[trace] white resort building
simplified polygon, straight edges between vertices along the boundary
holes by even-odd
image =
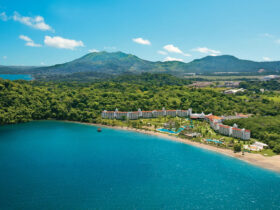
[[[244,140],[249,140],[251,134],[249,130],[237,128],[239,127],[235,124],[234,126],[229,126],[222,124],[222,120],[231,119],[247,118],[249,115],[243,115],[237,114],[234,116],[220,117],[212,115],[213,114],[206,115],[202,112],[201,114],[196,113],[192,113],[192,109],[184,110],[166,110],[163,107],[162,110],[144,111],[140,109],[137,111],[125,112],[121,112],[117,109],[114,111],[108,111],[104,110],[102,113],[102,118],[106,119],[129,120],[135,120],[141,118],[152,118],[169,116],[174,117],[178,116],[179,117],[189,117],[192,119],[201,119],[205,120],[209,122],[212,129],[213,129],[217,132],[227,136],[230,136]]]
[[[109,119],[124,119],[133,120],[141,118],[152,118],[168,116],[177,117],[175,116],[184,117],[191,116],[192,114],[192,109],[184,110],[165,110],[165,108],[161,109],[163,110],[144,111],[143,111],[140,109],[137,110],[139,111],[129,112],[121,112],[117,109],[114,111],[108,111],[104,110],[102,113],[102,118]]]
[[[251,135],[251,134],[250,130],[242,129],[238,128],[238,127],[235,123],[233,126],[229,126],[222,124],[222,122],[224,119],[224,118],[212,115],[207,115],[206,118],[207,120],[210,124],[211,128],[215,130],[217,132],[227,136],[230,136],[244,140],[249,140]]]
[[[264,143],[260,142],[257,142],[257,140],[254,144],[250,145],[244,145],[244,149],[246,149],[252,151],[259,151],[263,150],[263,149],[268,147],[268,145]]]

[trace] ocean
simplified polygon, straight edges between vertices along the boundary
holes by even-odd
[[[37,121],[28,123],[13,125],[0,126],[0,209],[141,209],[280,209],[280,174],[257,167],[227,156],[181,143],[162,138],[129,131],[106,128],[102,128],[102,132],[97,132],[97,127],[82,124],[53,121]]]

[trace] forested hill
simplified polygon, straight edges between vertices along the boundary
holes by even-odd
[[[75,74],[75,78],[89,73],[92,77],[101,78],[105,77],[109,75],[112,76],[129,73],[132,74],[136,74],[148,72],[151,73],[169,73],[174,75],[181,76],[187,73],[203,73],[226,72],[239,72],[244,73],[253,72],[257,72],[261,69],[267,72],[280,72],[280,61],[270,62],[257,62],[246,60],[242,60],[230,55],[214,56],[208,56],[201,59],[197,59],[187,63],[177,61],[159,62],[153,62],[142,59],[134,55],[121,52],[113,52],[111,53],[103,51],[104,52],[98,52],[90,53],[80,58],[63,64],[58,64],[54,66],[31,68],[0,67],[0,73],[26,73],[39,76],[47,77],[55,75],[57,76]]]
[[[216,115],[232,115],[236,113],[249,113],[259,117],[258,124],[262,125],[262,116],[269,116],[272,118],[265,118],[268,126],[271,119],[275,119],[273,126],[279,124],[280,109],[279,102],[272,100],[266,100],[258,95],[248,96],[244,98],[237,95],[226,95],[213,89],[198,89],[187,86],[187,81],[173,76],[161,74],[140,74],[142,75],[122,76],[109,81],[101,81],[93,83],[63,82],[15,81],[4,80],[0,79],[0,125],[5,124],[24,122],[35,120],[54,119],[101,123],[100,115],[102,110],[114,110],[118,107],[120,111],[125,111],[129,110],[134,111],[138,109],[147,110],[161,109],[163,106],[167,109],[187,109],[191,107],[194,112],[207,114],[212,113]],[[266,131],[271,134],[265,136],[265,141],[272,141],[280,145],[279,138],[279,125],[273,131],[269,126]],[[242,126],[253,130],[246,120]],[[254,126],[254,121],[251,121],[250,125]],[[270,142],[269,146],[274,146]]]
[[[197,59],[191,62],[187,63],[177,61],[159,62],[153,62],[141,59],[134,55],[121,52],[115,52],[111,53],[105,52],[93,52],[95,53],[90,53],[80,58],[70,62],[53,66],[34,69],[34,72],[37,72],[51,74],[65,74],[81,72],[97,72],[117,75],[125,73],[135,73],[137,74],[145,72],[154,73],[169,73],[177,75],[182,75],[186,73],[203,73],[226,72],[257,72],[261,69],[271,72],[272,71],[280,71],[280,62],[257,62],[239,59],[233,56],[226,55],[220,56],[208,56],[201,59]]]

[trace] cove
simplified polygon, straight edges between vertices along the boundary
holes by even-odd
[[[0,126],[0,209],[280,209],[280,175],[276,173],[253,166],[239,160],[178,142],[174,142],[163,138],[134,132],[107,128],[102,128],[102,132],[97,132],[97,127],[73,123],[50,121],[39,121],[23,124]]]

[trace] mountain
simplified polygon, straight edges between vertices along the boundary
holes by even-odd
[[[152,62],[146,61],[139,58],[133,55],[120,52],[111,53],[103,52],[99,52],[97,53],[90,53],[78,59],[66,63],[53,66],[40,68],[38,69],[34,69],[34,72],[38,73],[38,70],[40,73],[57,74],[65,74],[83,72],[100,72],[110,74],[119,74],[123,72],[143,72],[147,71],[153,67]]]
[[[265,69],[262,71],[271,72],[278,72],[280,69],[280,61],[270,62],[257,62],[246,60],[242,60],[230,55],[214,56],[208,56],[200,59],[196,59],[191,62],[187,63],[177,61],[159,62],[153,62],[141,59],[134,55],[121,52],[113,52],[111,53],[103,51],[104,52],[96,52],[87,54],[84,56],[75,60],[62,64],[58,64],[53,66],[41,67],[34,68],[34,67],[20,69],[19,67],[8,67],[4,71],[0,65],[0,73],[6,72],[15,73],[26,73],[34,75],[36,77],[51,77],[67,75],[69,78],[69,75],[74,74],[77,78],[81,75],[86,75],[95,78],[106,77],[106,75],[113,76],[123,74],[137,74],[145,72],[152,73],[168,73],[182,76],[187,73],[204,73],[225,72],[256,73],[261,69]]]
[[[242,73],[247,72],[257,72],[261,69],[263,69],[270,72],[275,71],[279,71],[280,69],[280,63],[279,61],[269,62],[258,62],[246,60],[242,60],[230,55],[224,55],[220,56],[208,56],[201,59],[197,59],[189,63],[187,68],[188,70],[192,70],[193,72],[204,73],[225,72],[238,72]]]
[[[11,73],[14,74],[22,73],[22,72],[27,70],[28,71],[32,70],[31,69],[37,68],[39,67],[29,66],[6,66],[0,65],[0,73],[7,74]]]

